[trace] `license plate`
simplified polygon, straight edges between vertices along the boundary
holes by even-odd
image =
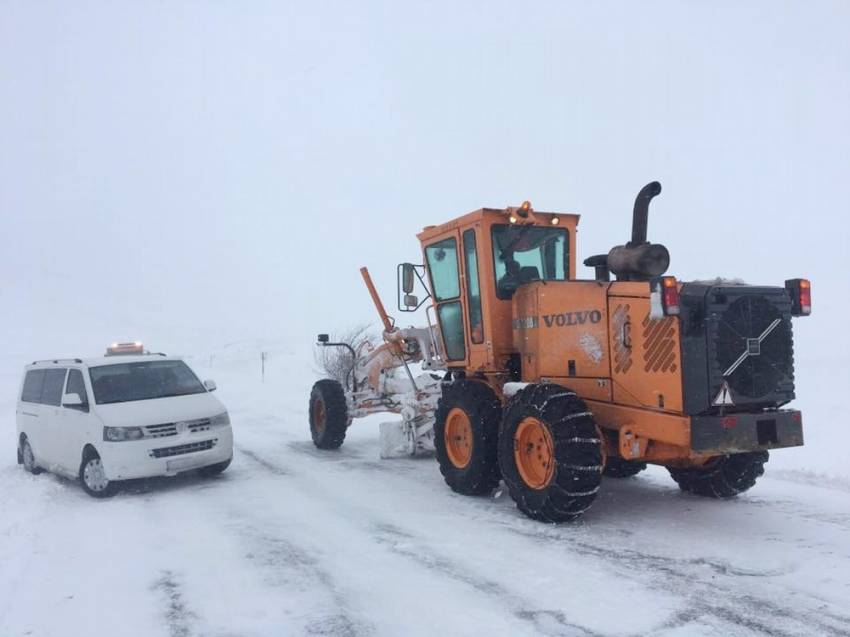
[[[195,458],[182,458],[167,461],[166,466],[167,471],[181,471],[193,469],[203,466],[205,462],[201,459]]]

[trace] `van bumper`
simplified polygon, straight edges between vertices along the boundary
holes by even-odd
[[[802,418],[801,412],[796,410],[779,410],[767,412],[728,414],[724,416],[693,416],[691,423],[691,442],[692,450],[701,454],[712,453],[723,454],[799,446],[803,445]]]
[[[226,461],[232,458],[232,430],[230,426],[224,426],[199,433],[185,433],[175,436],[135,441],[103,442],[98,447],[106,476],[110,480],[122,480],[162,476],[170,476]]]

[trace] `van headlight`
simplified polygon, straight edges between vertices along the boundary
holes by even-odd
[[[210,422],[211,426],[230,426],[231,422],[227,411],[223,412],[210,418]]]
[[[118,441],[137,440],[141,439],[145,436],[141,427],[104,427],[103,432],[103,437],[104,441],[116,442]]]

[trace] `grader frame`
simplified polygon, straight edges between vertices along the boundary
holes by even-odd
[[[655,181],[642,188],[635,202],[631,241],[583,262],[596,271],[593,280],[578,280],[576,260],[577,214],[534,211],[529,202],[504,209],[483,208],[418,233],[425,265],[399,265],[399,310],[414,311],[430,300],[425,328],[398,328],[387,314],[366,268],[360,269],[383,325],[382,345],[367,344],[353,355],[351,387],[315,385],[310,404],[311,431],[317,447],[339,447],[352,418],[386,411],[403,416],[394,447],[410,454],[434,449],[447,484],[462,494],[486,493],[503,478],[519,508],[533,518],[554,522],[577,518],[594,500],[602,473],[616,478],[633,475],[652,463],[665,465],[683,490],[715,497],[730,497],[754,485],[767,458],[767,449],[802,445],[801,412],[779,408],[793,398],[790,317],[810,314],[810,284],[804,279],[787,280],[785,288],[684,284],[665,274],[670,258],[666,247],[646,241],[649,201],[661,192]],[[730,378],[743,363],[756,370],[761,346],[774,358],[766,360],[778,374],[761,394],[747,393],[740,378]],[[721,327],[738,304],[749,309],[739,346]],[[737,360],[723,376],[701,369],[712,355],[715,368],[731,350]],[[422,301],[412,294],[417,278],[427,293]],[[382,434],[391,439],[389,425],[382,425]],[[425,371],[414,377],[413,365]]]

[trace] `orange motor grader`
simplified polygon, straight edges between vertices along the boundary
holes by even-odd
[[[725,499],[751,488],[762,473],[769,449],[803,445],[801,412],[781,408],[795,397],[791,318],[811,313],[811,289],[807,279],[791,279],[782,286],[752,286],[721,280],[683,283],[666,274],[670,258],[666,247],[647,242],[648,207],[662,187],[654,181],[640,191],[634,205],[631,241],[583,262],[593,270],[593,278],[580,280],[576,265],[576,233],[579,215],[534,211],[529,203],[505,209],[481,209],[420,232],[424,265],[399,265],[399,310],[412,311],[425,304],[412,294],[417,279],[427,290],[429,327],[397,329],[386,313],[364,268],[364,277],[384,322],[384,345],[352,354],[351,386],[324,379],[315,385],[310,399],[310,424],[315,444],[326,449],[340,446],[352,418],[381,410],[405,414],[410,450],[433,447],[446,483],[457,492],[470,495],[488,493],[503,479],[518,507],[531,518],[549,522],[572,520],[588,508],[598,493],[603,475],[619,478],[635,475],[651,463],[665,466],[683,491]],[[410,364],[419,364],[427,373],[414,379]],[[320,335],[320,344],[331,345],[326,335]]]

